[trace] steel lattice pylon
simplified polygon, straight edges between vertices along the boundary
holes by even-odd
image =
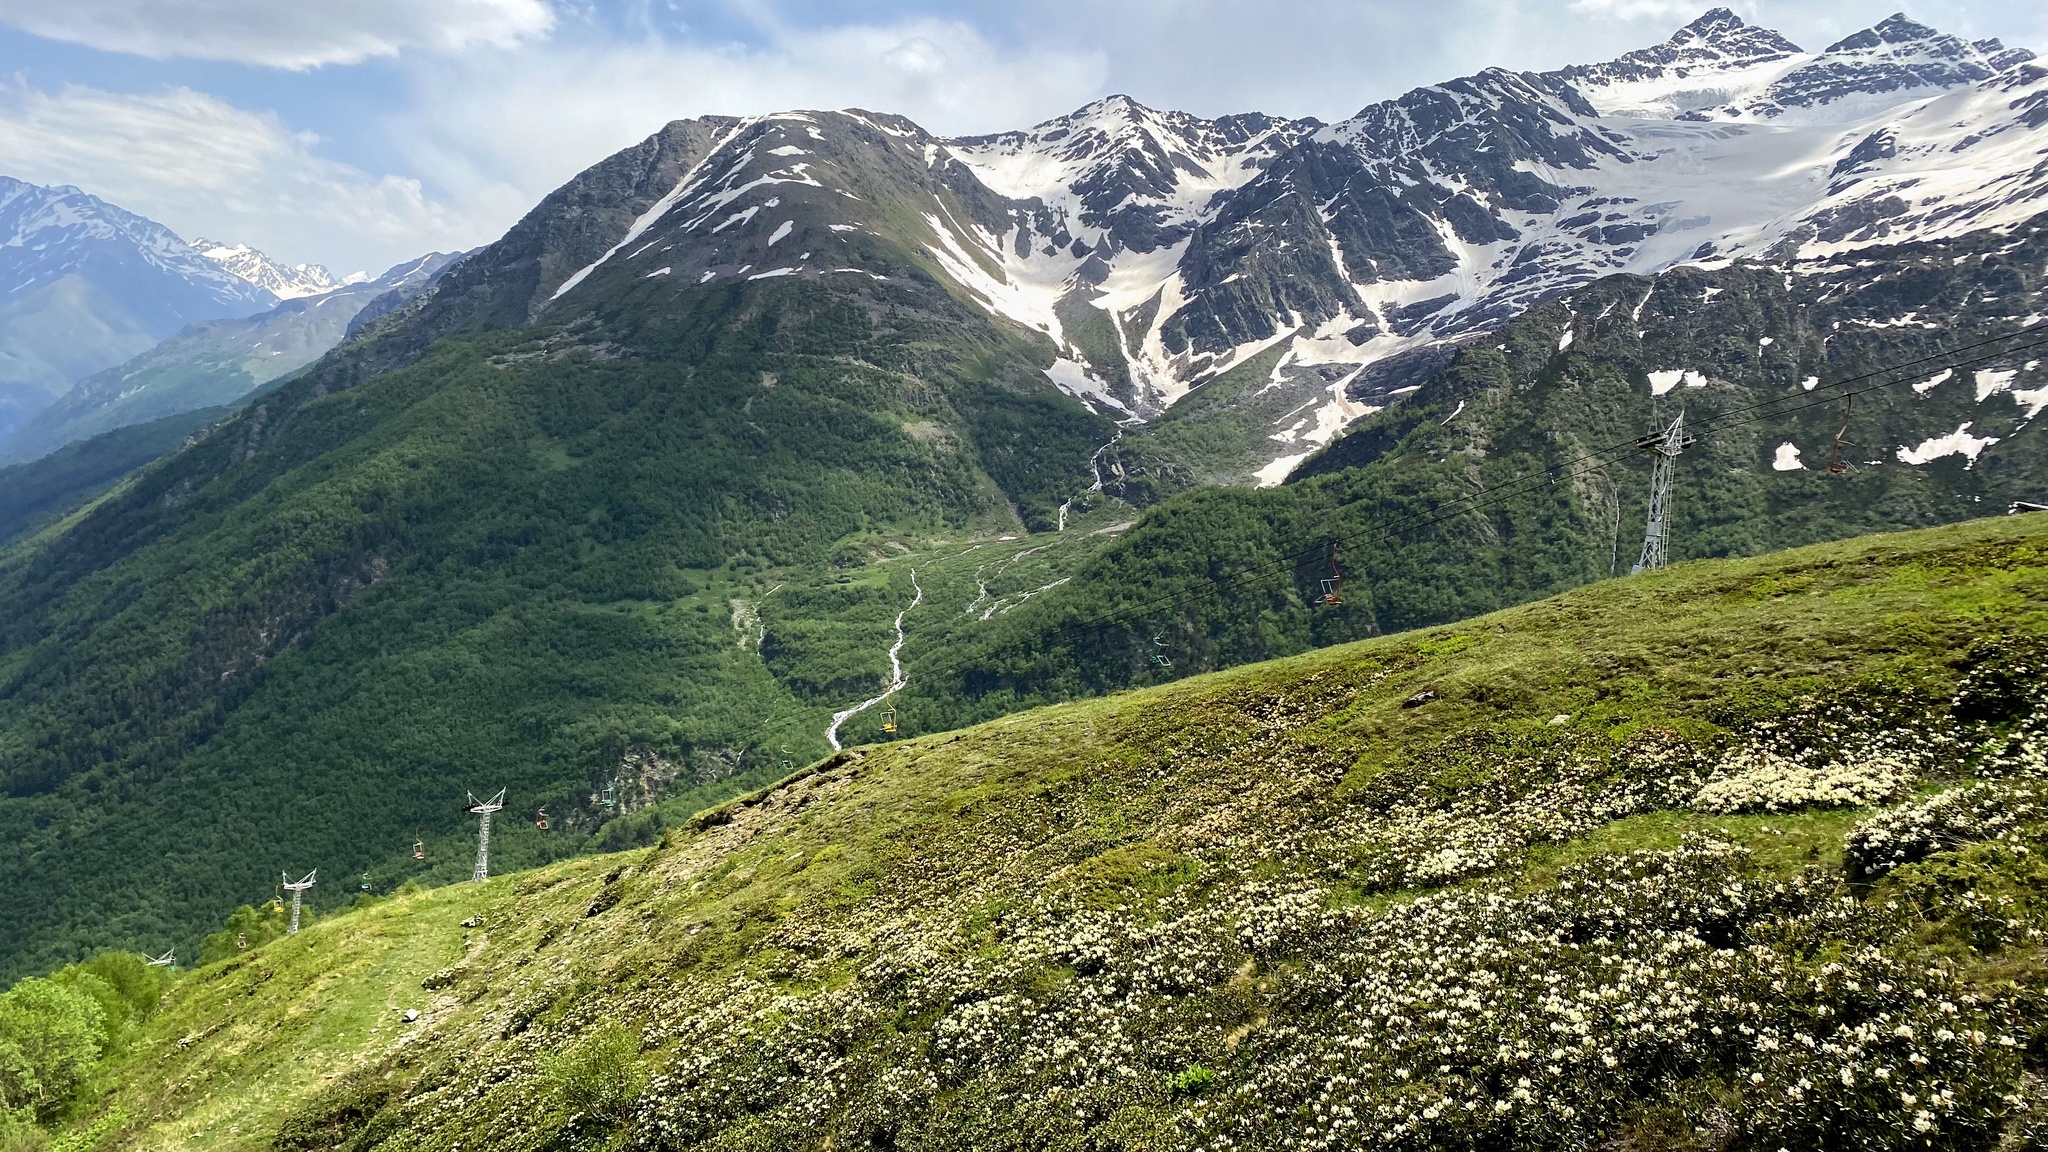
[[[287,873],[281,873],[281,887],[291,893],[292,899],[287,935],[295,935],[300,929],[302,895],[305,890],[315,885],[316,869],[306,874],[299,882],[291,882]]]
[[[1682,410],[1665,431],[1646,438],[1641,445],[1655,456],[1645,537],[1639,560],[1631,570],[1632,574],[1664,567],[1668,561],[1672,488],[1675,459],[1694,442],[1685,436],[1683,430],[1684,414]]]
[[[488,801],[480,801],[471,793],[469,797],[470,805],[467,810],[479,816],[479,834],[477,855],[472,877],[473,882],[480,882],[488,879],[488,854],[491,819],[492,814],[502,809],[506,791],[502,789]]]

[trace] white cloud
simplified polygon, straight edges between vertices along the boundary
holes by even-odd
[[[476,198],[456,210],[427,196],[419,180],[370,174],[319,155],[315,137],[291,130],[277,115],[245,110],[183,87],[146,95],[123,95],[72,85],[50,93],[17,80],[0,84],[0,172],[43,184],[74,184],[117,205],[165,224],[181,234],[250,243],[285,261],[318,261],[344,271],[366,266],[374,271],[421,252],[477,243],[524,205],[511,189],[475,189]]]
[[[937,133],[961,133],[1014,128],[1072,108],[1102,93],[1108,72],[1108,58],[1095,47],[1049,49],[997,46],[965,22],[913,19],[891,24],[801,29],[769,25],[759,47],[650,40],[590,45],[533,44],[514,50],[421,62],[408,111],[389,122],[390,135],[420,173],[460,198],[471,188],[514,187],[534,201],[580,170],[680,117],[856,106],[905,115]]]
[[[1574,13],[1587,16],[1625,20],[1661,20],[1682,25],[1699,16],[1707,7],[1695,0],[1569,0],[1568,8]],[[1724,4],[1746,17],[1754,16],[1754,4]]]
[[[547,33],[554,25],[553,11],[544,0],[0,0],[0,22],[45,38],[86,45],[95,49],[161,59],[179,57],[301,69],[395,55],[408,48],[454,51],[473,46],[506,46]]]

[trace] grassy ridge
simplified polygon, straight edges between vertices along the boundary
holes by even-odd
[[[300,1147],[604,1146],[782,1148],[803,1146],[1169,1148],[1390,1142],[1402,1147],[1568,1147],[1985,1146],[2029,1132],[2048,879],[2020,847],[2047,847],[2032,797],[2048,735],[2028,645],[2048,633],[2048,541],[2036,519],[2014,517],[1615,580],[1450,627],[1374,640],[832,757],[767,790],[711,810],[652,849],[394,898],[184,977],[148,1032],[75,1119],[120,1131],[105,1147]],[[1879,856],[1870,817],[1975,789],[2003,789],[2003,813],[1953,822],[1916,864]],[[1849,773],[1848,802],[1811,791],[1820,770]],[[613,1028],[631,1034],[638,1055],[614,1061]]]

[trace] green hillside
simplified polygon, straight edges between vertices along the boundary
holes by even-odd
[[[194,433],[229,414],[224,407],[187,412],[113,430],[72,443],[38,459],[0,468],[0,545],[66,517],[112,488],[124,477],[152,461],[178,449]]]
[[[2031,515],[1678,567],[1474,619],[832,757],[669,832],[655,848],[382,899],[179,977],[158,1011],[57,1122],[91,1148],[1304,1148],[2021,1148],[2042,1139],[2048,742],[2039,660],[2048,652],[2048,535]]]
[[[830,712],[873,693],[885,674],[891,618],[912,595],[907,567],[843,589],[835,574],[907,548],[952,550],[1053,520],[1107,431],[1038,375],[1039,349],[954,302],[930,281],[862,279],[706,288],[672,310],[616,308],[561,327],[446,340],[413,365],[346,388],[358,348],[253,403],[201,443],[148,471],[65,533],[0,558],[0,786],[0,972],[42,969],[131,937],[191,942],[232,903],[268,892],[277,869],[311,855],[395,885],[416,830],[437,844],[460,833],[463,790],[510,787],[523,807],[552,806],[558,835],[507,835],[508,862],[531,863],[578,850],[600,812],[593,800],[607,778],[623,778],[636,800],[770,779],[782,755],[816,756]],[[803,595],[816,611],[750,647],[734,642],[737,606],[768,600],[769,612]],[[805,715],[808,730],[762,738],[764,717]]]

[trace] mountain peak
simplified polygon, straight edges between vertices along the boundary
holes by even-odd
[[[201,255],[240,279],[270,292],[280,299],[291,299],[323,293],[345,284],[359,283],[370,279],[366,271],[338,281],[325,266],[314,264],[285,265],[248,244],[220,242],[196,237],[191,246]]]
[[[1902,44],[1942,39],[1942,34],[1932,28],[1914,21],[1901,12],[1895,13],[1872,27],[1860,31],[1829,46],[1828,52],[1844,52],[1870,49],[1882,44]]]
[[[1798,52],[1799,47],[1773,30],[1748,24],[1729,8],[1716,6],[1673,34],[1667,44],[1677,46],[1700,44],[1722,49],[1733,47],[1745,51],[1753,51],[1757,45],[1770,45],[1772,50]]]
[[[1730,9],[1717,6],[1678,30],[1664,43],[1632,51],[1606,63],[1572,66],[1548,75],[1573,85],[1596,107],[1609,114],[1673,119],[1692,116],[1727,104],[1731,96],[1756,85],[1758,74],[1771,71],[1773,67],[1789,67],[1806,54],[1799,46],[1772,29],[1746,23]]]

